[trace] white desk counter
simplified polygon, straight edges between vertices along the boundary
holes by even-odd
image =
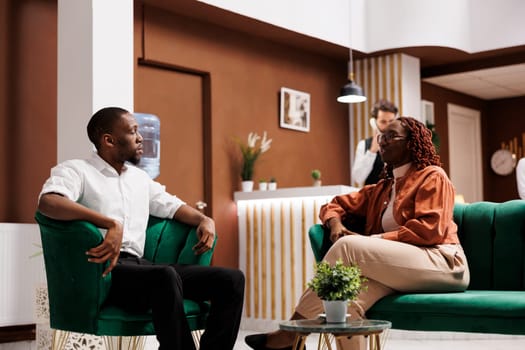
[[[271,191],[235,192],[234,197],[237,206],[239,229],[239,265],[246,277],[245,306],[244,304],[243,328],[264,331],[274,329],[280,321],[289,319],[307,283],[313,275],[315,261],[308,238],[308,229],[314,224],[319,223],[318,215],[320,207],[337,195],[359,190],[351,186],[335,185],[331,186],[285,188]]]

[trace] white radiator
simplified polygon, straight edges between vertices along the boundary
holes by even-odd
[[[8,326],[35,323],[35,288],[45,283],[45,273],[43,259],[41,252],[41,243],[38,225],[34,224],[22,224],[0,223],[0,326]]]

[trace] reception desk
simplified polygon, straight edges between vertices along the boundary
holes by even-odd
[[[246,285],[244,311],[242,328],[264,331],[275,328],[280,321],[289,319],[307,283],[313,275],[315,263],[308,237],[308,228],[319,222],[318,215],[320,207],[337,195],[358,190],[349,186],[338,185],[332,186],[284,188],[273,191],[235,192],[234,197],[237,207],[239,228],[239,267],[246,275]]]

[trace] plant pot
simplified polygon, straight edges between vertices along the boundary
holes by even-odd
[[[266,191],[268,188],[268,183],[266,182],[259,182],[259,190],[262,191]]]
[[[313,185],[313,186],[318,187],[322,185],[322,181],[320,180],[314,180]]]
[[[254,182],[250,180],[251,181],[242,181],[242,191],[245,192],[252,192],[253,190],[253,188]]]
[[[276,190],[277,188],[277,183],[275,182],[272,182],[268,183],[268,189],[271,190]]]
[[[347,315],[347,300],[341,300],[331,301],[323,300],[323,305],[325,310],[326,318],[326,323],[345,323]]]

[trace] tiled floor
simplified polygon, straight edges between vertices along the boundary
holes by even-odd
[[[437,333],[415,332],[390,330],[385,345],[383,349],[388,350],[497,350],[525,350],[525,336],[509,336],[486,334],[454,333]],[[32,342],[26,342],[8,343],[0,344],[0,350],[37,350],[34,341]],[[244,337],[255,332],[247,330],[241,330],[238,337],[234,350],[251,350],[244,342]],[[317,349],[317,336],[311,335],[308,339],[307,344],[307,349],[312,350]],[[148,337],[146,345],[146,350],[156,350],[158,345],[154,337]],[[78,350],[84,350],[81,346]]]
[[[525,350],[525,336],[509,336],[486,334],[452,333],[444,333],[410,332],[406,331],[390,330],[383,349],[388,350],[493,350]],[[238,337],[234,350],[251,350],[244,342],[244,336],[255,333],[254,331],[241,330]],[[317,349],[317,336],[311,335],[307,341],[307,349]]]

